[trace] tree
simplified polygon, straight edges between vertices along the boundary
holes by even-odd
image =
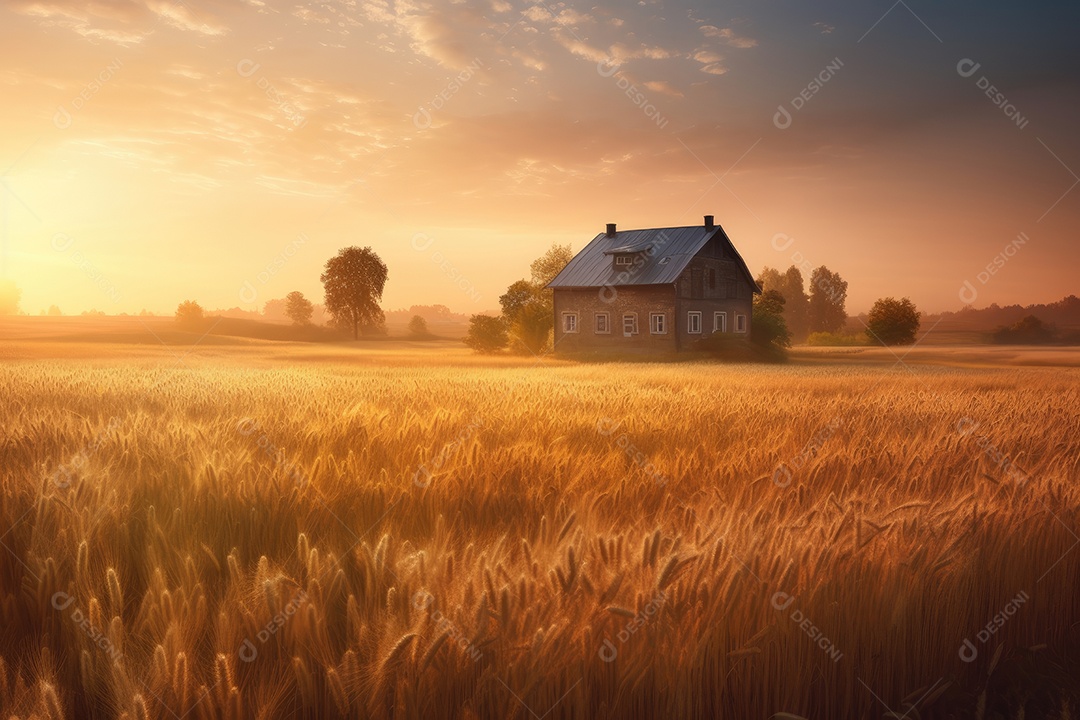
[[[541,289],[557,276],[574,257],[569,244],[565,245],[553,244],[545,254],[531,263],[530,268],[532,283]],[[549,289],[545,292],[552,293]]]
[[[786,302],[782,294],[776,290],[766,290],[754,298],[752,309],[751,330],[751,342],[781,354],[791,343],[791,337],[783,315]]]
[[[18,314],[22,292],[13,281],[5,279],[0,279],[0,315],[13,315]]]
[[[569,245],[561,246],[554,243],[545,254],[530,264],[531,279],[515,281],[500,298],[505,324],[516,341],[529,352],[539,354],[549,340],[553,326],[553,291],[544,287],[569,263],[573,256]]]
[[[54,304],[49,307],[47,311],[47,315],[54,317],[59,317],[63,315],[62,311],[58,306]]]
[[[811,286],[807,312],[807,323],[809,332],[838,332],[842,330],[847,318],[845,307],[848,283],[823,265],[814,270],[811,276]]]
[[[268,320],[283,320],[288,318],[287,311],[287,302],[285,298],[268,300],[264,305],[262,312],[263,317]]]
[[[868,316],[866,332],[872,340],[887,345],[913,344],[920,324],[920,314],[911,300],[905,297],[898,301],[890,296],[876,301]]]
[[[174,317],[179,325],[187,327],[194,327],[199,325],[204,319],[204,312],[202,307],[196,301],[188,300],[179,304]]]
[[[313,304],[299,291],[292,291],[285,297],[286,305],[286,314],[292,321],[294,325],[305,325],[309,324],[314,310]]]
[[[421,338],[429,336],[429,333],[427,323],[424,318],[418,315],[414,315],[409,322],[408,328],[411,335],[415,337]]]
[[[388,275],[387,267],[370,247],[362,248],[352,246],[339,250],[338,255],[328,260],[321,278],[325,289],[325,308],[333,318],[335,325],[352,329],[354,339],[358,339],[360,328],[376,330],[383,325],[385,316],[379,305]]]
[[[801,341],[808,335],[807,317],[809,297],[805,293],[802,273],[797,266],[791,265],[784,274],[773,268],[767,267],[763,268],[756,280],[765,292],[771,290],[781,293],[785,301],[784,319],[792,337]]]
[[[522,279],[511,284],[499,300],[503,316],[512,322],[528,304],[537,300],[538,295],[533,284],[529,281]]]
[[[993,342],[999,344],[1046,344],[1054,341],[1057,334],[1055,329],[1052,325],[1048,325],[1034,315],[1028,315],[1008,327],[999,327],[992,335]]]
[[[793,264],[786,271],[784,277],[784,288],[782,292],[786,301],[784,316],[793,339],[800,342],[804,340],[808,334],[808,314],[809,298],[804,288],[804,279],[800,270]]]
[[[470,326],[468,334],[462,341],[478,353],[487,354],[493,354],[506,347],[509,342],[504,319],[500,317],[481,315],[473,315],[470,319]]]

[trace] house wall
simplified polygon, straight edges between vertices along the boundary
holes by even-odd
[[[675,308],[675,291],[673,285],[616,288],[554,288],[555,327],[554,338],[556,352],[569,353],[601,350],[633,353],[672,352],[676,351]],[[623,317],[624,313],[638,313],[638,333],[626,338],[623,332]],[[598,334],[594,332],[594,314],[604,312],[609,314],[610,334]],[[563,312],[578,312],[578,333],[568,333],[563,331]],[[650,315],[655,311],[665,315],[665,334],[651,334]]]
[[[721,257],[709,257],[704,250],[688,264],[676,283],[676,339],[680,350],[689,350],[696,341],[713,333],[714,312],[726,312],[726,333],[736,333],[736,315],[746,316],[746,332],[737,334],[749,336],[751,320],[753,289],[734,260]],[[702,312],[701,334],[690,333],[688,312]],[[708,273],[710,269],[714,272],[715,283],[710,286]]]

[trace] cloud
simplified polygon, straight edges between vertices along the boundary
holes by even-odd
[[[755,47],[759,43],[755,39],[739,35],[731,28],[718,28],[712,25],[704,25],[699,28],[706,37],[715,38],[720,40],[729,46],[742,49]]]
[[[675,97],[684,97],[683,93],[665,81],[648,81],[643,83],[645,87],[653,91]]]
[[[720,75],[727,73],[727,69],[722,63],[724,59],[722,55],[713,51],[705,49],[701,49],[694,53],[693,59],[702,64],[701,71],[707,74]]]
[[[139,44],[162,23],[178,29],[210,36],[218,36],[227,33],[227,27],[206,11],[197,15],[185,4],[171,0],[130,0],[117,2],[99,1],[83,2],[79,0],[19,0],[10,6],[15,12],[43,20],[46,24],[70,30],[90,40],[103,40],[124,46]]]
[[[819,29],[822,34],[831,34],[835,30],[835,26],[822,22],[816,22],[812,25]]]

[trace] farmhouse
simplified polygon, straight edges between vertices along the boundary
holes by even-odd
[[[709,214],[702,225],[618,231],[615,224],[610,224],[575,256],[565,268],[547,285],[554,290],[555,348],[558,352],[609,350],[642,353],[663,353],[690,349],[695,341],[715,332],[749,336],[753,295],[762,291],[722,227]]]

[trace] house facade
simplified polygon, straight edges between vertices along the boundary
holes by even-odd
[[[753,295],[761,291],[726,232],[708,215],[699,226],[618,231],[614,223],[585,246],[548,285],[554,291],[555,351],[565,353],[608,351],[635,353],[672,353],[691,349],[695,342],[715,332],[749,336]]]

